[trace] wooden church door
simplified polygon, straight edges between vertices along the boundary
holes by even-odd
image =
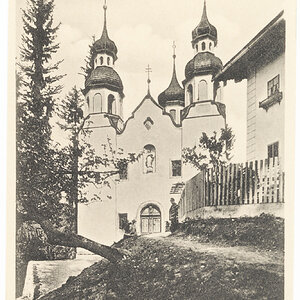
[[[161,214],[159,208],[154,205],[150,204],[148,205],[142,209],[140,217],[141,219],[141,233],[144,234],[158,233],[161,232]]]

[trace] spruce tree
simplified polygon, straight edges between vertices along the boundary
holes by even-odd
[[[52,129],[50,123],[56,98],[61,90],[59,82],[62,76],[56,74],[60,63],[53,63],[52,59],[54,54],[58,51],[59,45],[55,42],[58,26],[53,25],[54,0],[28,0],[27,9],[23,11],[24,32],[22,39],[20,71],[22,80],[21,95],[17,104],[17,210],[17,215],[24,220],[33,220],[41,226],[47,236],[48,243],[70,247],[83,247],[112,261],[116,261],[123,257],[119,251],[87,239],[72,232],[63,232],[54,225],[59,222],[61,211],[61,194],[69,183],[73,173],[72,156],[58,148],[51,140]]]

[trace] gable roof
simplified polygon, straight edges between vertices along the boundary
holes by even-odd
[[[171,114],[168,113],[164,111],[163,107],[159,105],[149,93],[148,93],[132,112],[130,117],[128,118],[124,124],[124,125],[123,129],[118,133],[121,134],[126,130],[127,124],[130,120],[134,119],[135,114],[141,107],[145,102],[146,100],[150,100],[155,106],[161,110],[163,116],[164,115],[169,116],[170,119],[175,127],[181,127],[181,125],[176,124],[173,119],[171,115]]]
[[[285,21],[283,18],[284,11],[282,11],[269,23],[245,46],[230,60],[226,63],[221,71],[215,75],[214,80],[223,81],[234,79],[234,80],[239,81],[247,78],[247,73],[250,63],[256,60],[264,54],[268,55],[270,57],[274,57],[285,50]]]

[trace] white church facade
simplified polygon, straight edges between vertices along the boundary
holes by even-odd
[[[183,86],[177,80],[175,65],[175,49],[173,57],[174,63],[170,86],[155,99],[151,95],[149,87],[147,94],[125,122],[123,118],[123,107],[127,104],[124,96],[122,80],[116,70],[117,48],[114,42],[109,38],[106,21],[106,6],[104,6],[104,25],[101,38],[94,43],[93,70],[85,83],[84,93],[86,100],[85,114],[89,117],[89,128],[91,132],[89,141],[95,149],[96,153],[103,155],[103,145],[109,141],[113,150],[123,149],[125,153],[142,153],[141,158],[136,162],[128,165],[127,172],[109,178],[110,186],[100,190],[91,185],[90,192],[108,195],[101,201],[79,206],[79,215],[78,220],[79,234],[100,242],[109,244],[120,239],[124,232],[120,227],[122,220],[126,219],[130,221],[135,219],[138,234],[144,234],[164,232],[169,218],[170,198],[174,198],[178,202],[183,183],[195,175],[197,170],[182,164],[182,152],[184,148],[195,146],[203,132],[209,135],[225,127],[226,118],[225,113],[225,105],[221,102],[222,87],[212,79],[223,67],[221,60],[214,55],[214,50],[217,45],[217,29],[208,22],[205,3],[200,24],[192,31],[192,46],[194,50],[194,56],[186,65]]]

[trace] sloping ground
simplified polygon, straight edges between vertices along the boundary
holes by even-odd
[[[256,217],[251,217],[219,219],[209,218],[211,219],[186,220],[180,227],[180,231],[176,234],[182,237],[194,237],[199,242],[203,243],[212,242],[224,246],[250,246],[259,249],[274,251],[284,251],[284,220],[281,218],[277,218],[271,215],[262,214]]]
[[[196,241],[189,240],[176,236],[149,238],[143,237],[133,238],[120,242],[119,246],[130,251],[132,256],[115,265],[105,261],[101,261],[86,269],[79,276],[69,279],[67,283],[58,289],[41,298],[43,300],[57,299],[64,300],[123,299],[153,300],[162,299],[203,299],[207,300],[264,299],[283,299],[284,287],[283,268],[282,259],[277,259],[272,255],[268,258],[268,251],[253,251],[249,248],[243,248],[244,255],[240,253],[241,249],[233,247],[221,247],[217,245],[209,245],[215,251],[209,251],[207,243],[203,247]],[[253,257],[248,263],[247,255]]]

